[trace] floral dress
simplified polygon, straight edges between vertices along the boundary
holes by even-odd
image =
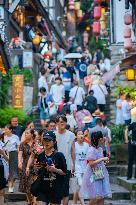
[[[104,177],[104,178],[99,180],[95,180],[93,169],[90,166],[88,162],[88,164],[83,177],[82,185],[80,191],[80,196],[85,199],[95,199],[100,198],[111,197],[111,190],[109,180],[109,175],[107,170],[104,164],[104,162],[98,163],[96,167],[101,167],[103,171]],[[103,152],[102,148],[97,149],[91,146],[88,151],[87,158],[86,156],[87,161],[100,159],[101,158],[103,157]]]
[[[19,147],[19,151],[22,151],[22,156],[23,160],[22,169],[20,172],[20,176],[19,189],[20,192],[27,193],[29,195],[31,195],[30,188],[33,181],[31,172],[28,177],[27,175],[26,177],[26,174],[25,174],[28,161],[31,154],[31,148],[29,144],[21,143]]]

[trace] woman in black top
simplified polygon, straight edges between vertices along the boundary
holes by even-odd
[[[54,132],[53,131],[49,131],[44,134],[43,138],[44,152],[38,155],[37,160],[37,164],[39,164],[38,179],[37,177],[38,184],[37,182],[36,189],[37,205],[45,205],[49,203],[52,204],[60,204],[61,202],[63,190],[63,186],[65,174],[67,170],[66,161],[64,156],[61,152],[57,152],[55,149],[56,141],[56,137]],[[31,165],[33,161],[33,157],[30,157],[26,170],[26,173],[29,174],[29,168]]]

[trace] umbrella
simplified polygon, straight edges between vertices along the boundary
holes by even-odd
[[[82,54],[78,53],[69,53],[63,57],[65,58],[63,59],[78,59],[82,57]]]

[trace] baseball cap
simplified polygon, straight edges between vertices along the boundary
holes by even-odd
[[[55,131],[49,131],[45,132],[43,136],[43,140],[49,140],[51,141],[54,140],[52,141],[56,140],[56,136],[54,132]]]

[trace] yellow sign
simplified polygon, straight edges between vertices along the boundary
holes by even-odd
[[[14,108],[23,108],[23,99],[24,95],[23,97],[24,87],[24,76],[22,75],[13,75],[12,80],[12,104]]]

